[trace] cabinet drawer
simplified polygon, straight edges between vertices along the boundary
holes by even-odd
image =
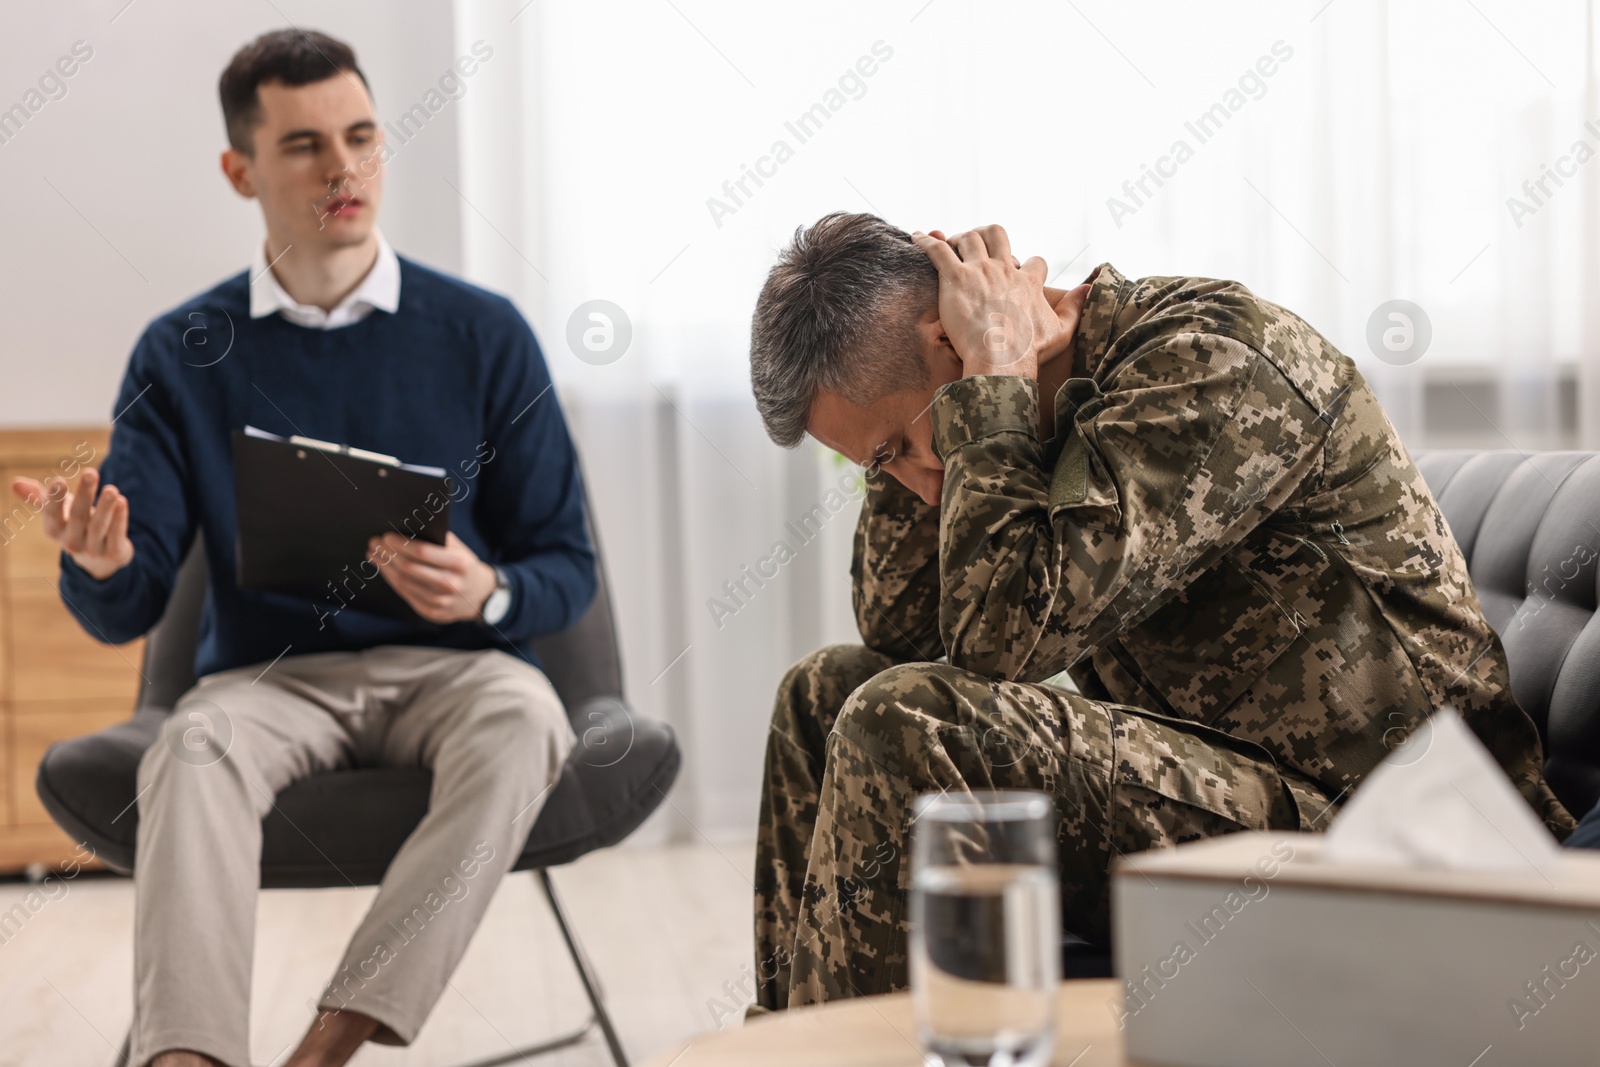
[[[72,841],[58,828],[52,824],[18,827],[0,831],[0,875],[20,873],[36,863],[60,871],[74,872],[81,867],[95,869],[101,866],[94,858],[93,850]]]
[[[14,807],[12,803],[12,783],[15,777],[13,768],[11,739],[13,735],[12,710],[9,703],[0,700],[0,838],[14,822]]]
[[[0,582],[0,704],[10,700],[10,689],[12,650],[10,638],[11,630],[11,608],[4,584]],[[0,720],[0,733],[3,733],[3,720]]]
[[[140,684],[139,670],[142,654],[142,639],[119,646],[108,646],[91,638],[64,606],[52,580],[39,577],[7,578],[11,631],[10,649],[11,699],[15,702],[42,700],[108,698],[120,700],[131,708]]]

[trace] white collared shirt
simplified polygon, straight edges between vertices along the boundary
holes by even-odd
[[[359,284],[331,311],[297,302],[281,286],[267,261],[264,242],[257,247],[251,270],[250,317],[257,319],[279,312],[290,322],[312,329],[331,330],[355,324],[375,309],[394,314],[399,306],[401,275],[398,258],[381,233],[377,233],[378,253],[374,264]]]

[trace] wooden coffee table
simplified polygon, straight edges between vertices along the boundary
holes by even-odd
[[[760,1017],[743,1026],[705,1035],[650,1062],[649,1067],[848,1067],[922,1067],[924,1061],[916,1042],[909,994],[852,999]],[[1051,1067],[1132,1067],[1124,1058],[1121,1035],[1108,1004],[1121,999],[1118,984],[1115,980],[1076,980],[1060,984],[1057,1038]]]

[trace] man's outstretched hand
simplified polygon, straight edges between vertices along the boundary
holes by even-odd
[[[994,224],[947,238],[939,231],[913,233],[912,240],[928,256],[939,272],[939,309],[941,326],[969,376],[1005,374],[1037,378],[1039,365],[1064,352],[1071,344],[1089,288],[1087,284],[1066,292],[1046,288],[1047,261],[1037,256],[1019,264],[1013,255],[1005,229]]]
[[[10,483],[13,493],[29,503],[41,517],[46,535],[68,553],[75,563],[94,578],[104,580],[126,566],[134,557],[134,546],[128,536],[129,502],[113,485],[104,485],[96,501],[99,472],[93,467],[83,468],[76,491],[61,477],[50,477],[43,483],[31,478],[17,477]]]

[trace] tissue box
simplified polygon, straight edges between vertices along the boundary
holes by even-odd
[[[1174,1067],[1410,1067],[1587,1066],[1600,1059],[1600,853],[1565,851],[1551,876],[1319,864],[1317,835],[1249,833],[1121,858],[1113,871],[1114,959],[1125,997],[1110,1007],[1124,1033],[1129,1061]]]

